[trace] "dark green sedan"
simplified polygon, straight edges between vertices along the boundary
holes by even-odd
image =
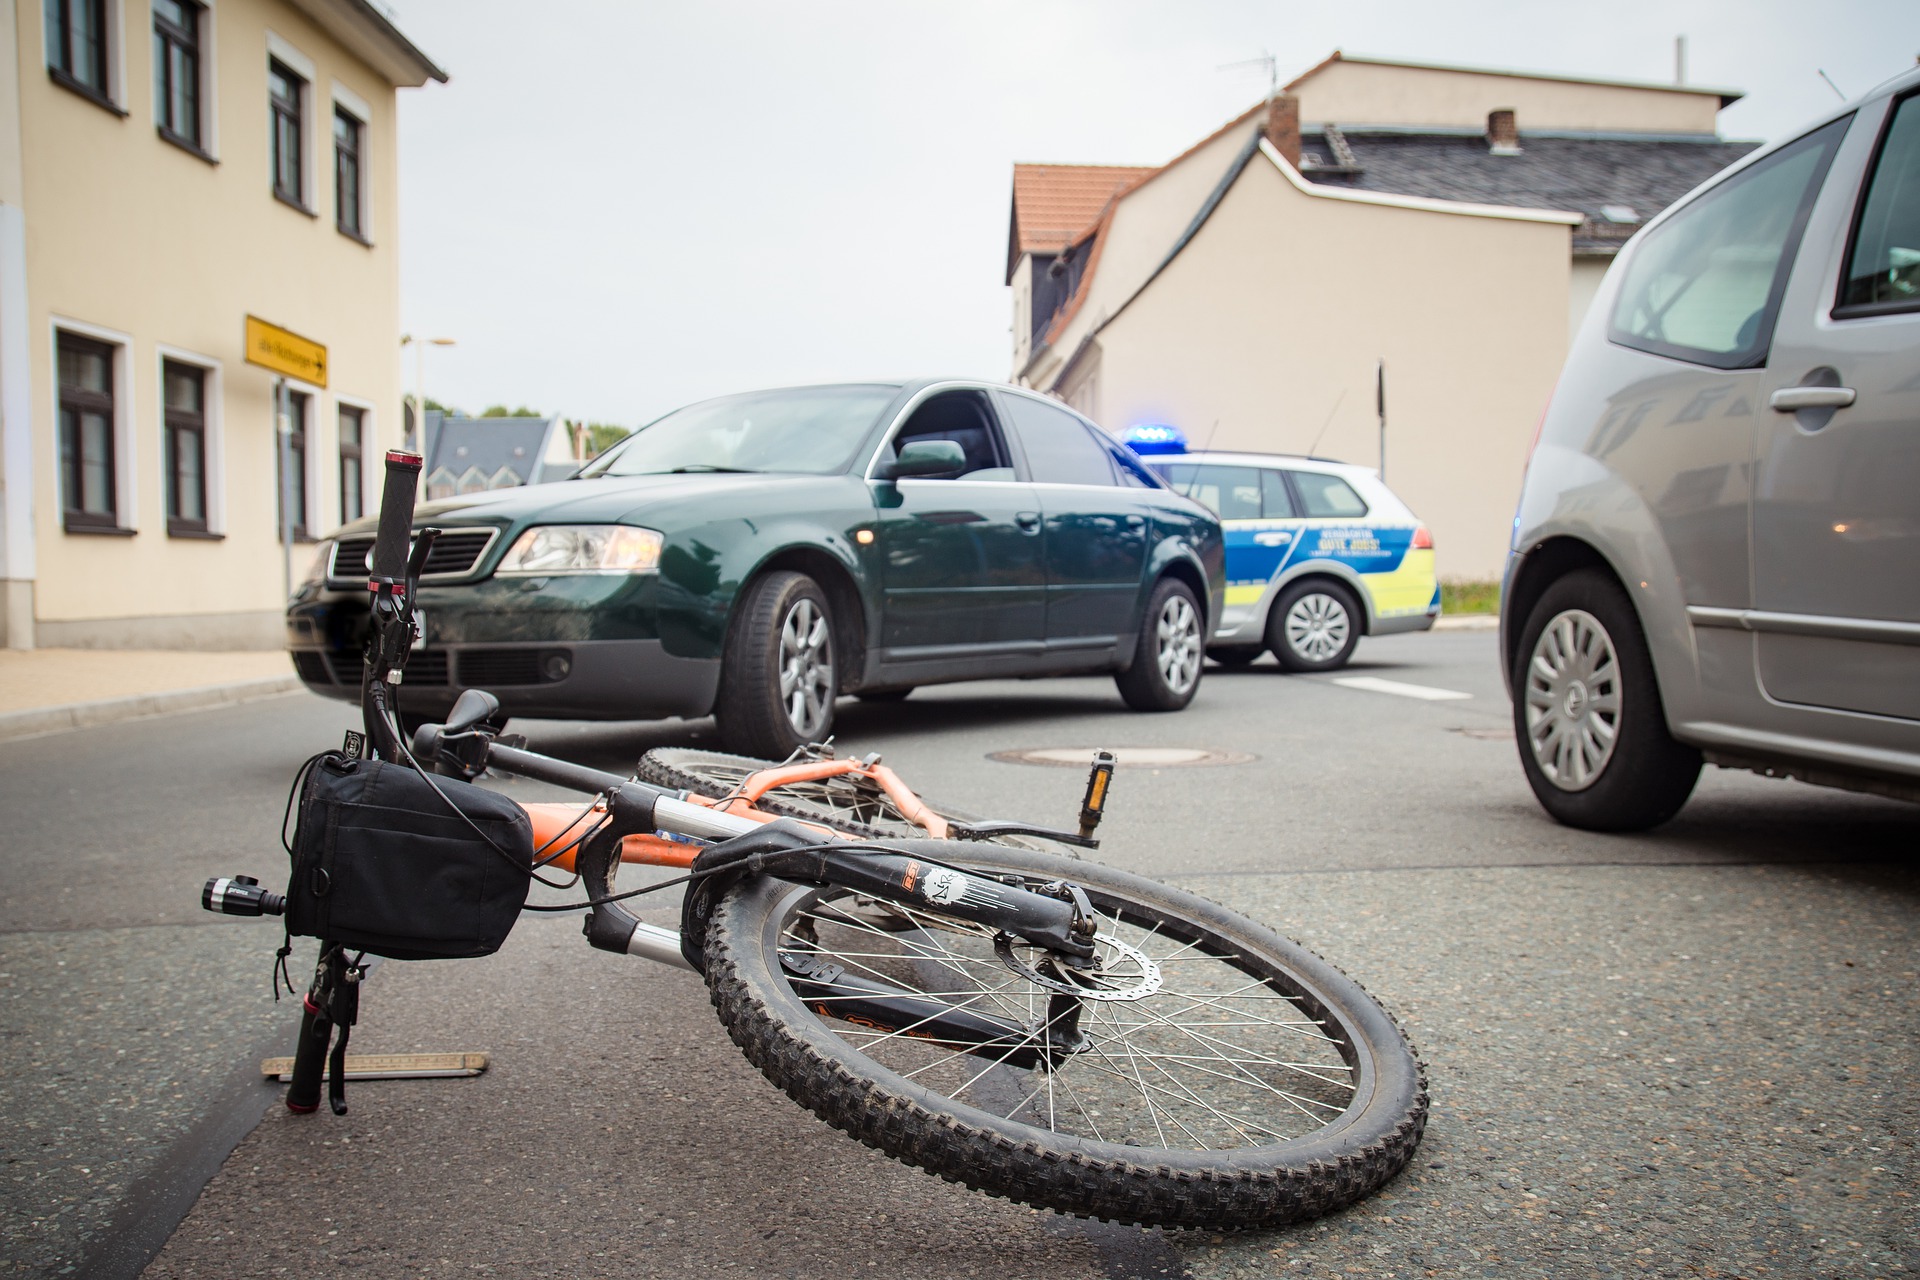
[[[407,719],[436,719],[465,687],[488,689],[513,716],[609,720],[715,716],[728,748],[771,758],[830,735],[837,696],[898,700],[916,686],[965,680],[1111,672],[1127,705],[1142,710],[1176,710],[1191,702],[1224,593],[1222,530],[1208,510],[1170,491],[1127,450],[1059,403],[1016,388],[948,379],[793,388],[722,397],[680,409],[642,429],[565,482],[479,493],[421,505],[415,526],[440,528],[417,595],[423,630],[399,693]],[[299,676],[316,693],[357,700],[367,613],[365,578],[373,521],[345,526],[322,551],[288,608],[289,647]]]

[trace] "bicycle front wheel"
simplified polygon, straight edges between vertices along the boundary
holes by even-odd
[[[911,821],[880,786],[854,773],[773,787],[755,805],[763,811],[823,825],[862,839],[924,838],[928,832]],[[713,798],[734,794],[755,772],[780,767],[776,761],[685,748],[655,748],[640,761],[639,776],[644,781]],[[1050,851],[1077,857],[1064,846],[1040,836],[1005,836],[995,840],[1015,847]],[[977,821],[977,816],[929,802],[927,808],[951,822]]]
[[[1324,1214],[1372,1193],[1405,1165],[1422,1135],[1427,1106],[1424,1071],[1394,1021],[1359,985],[1299,945],[1201,898],[1096,864],[988,845],[923,841],[894,843],[950,865],[1035,886],[1064,879],[1083,886],[1099,916],[1095,980],[1072,982],[1039,951],[980,926],[931,910],[763,878],[736,885],[712,915],[705,956],[711,997],[732,1038],[765,1075],[797,1101],[860,1141],[930,1173],[1033,1206],[1127,1223],[1220,1229],[1271,1226]],[[951,1025],[999,1028],[956,1044]]]

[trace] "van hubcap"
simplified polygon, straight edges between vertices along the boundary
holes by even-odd
[[[1597,618],[1582,610],[1567,610],[1555,616],[1539,636],[1529,660],[1524,696],[1529,750],[1543,775],[1562,791],[1581,791],[1594,784],[1607,767],[1617,743],[1621,704],[1619,664],[1609,635]]]
[[[803,598],[794,603],[781,624],[779,657],[780,691],[785,713],[792,729],[803,739],[811,742],[825,723],[833,701],[835,684],[830,630],[826,616],[813,600]]]

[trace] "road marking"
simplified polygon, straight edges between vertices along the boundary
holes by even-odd
[[[1431,701],[1471,699],[1473,695],[1469,693],[1366,676],[1335,678],[1332,683],[1351,688]]]

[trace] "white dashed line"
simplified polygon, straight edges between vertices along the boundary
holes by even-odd
[[[1423,700],[1436,701],[1469,699],[1473,696],[1469,693],[1366,676],[1335,678],[1332,683],[1351,688]]]

